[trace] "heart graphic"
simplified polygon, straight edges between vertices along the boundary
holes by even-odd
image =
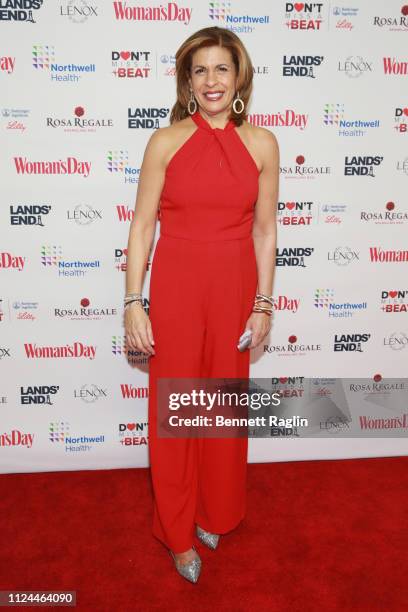
[[[293,210],[295,206],[295,202],[287,202],[286,204],[286,208],[290,210]]]
[[[294,7],[298,12],[302,11],[304,7],[304,3],[296,3],[295,2]]]
[[[390,290],[389,295],[391,298],[395,298],[397,295],[397,291],[391,291]]]
[[[128,423],[127,425],[127,429],[131,431],[133,431],[135,429],[136,425],[135,423]]]
[[[122,59],[126,61],[127,60],[128,60],[130,56],[130,52],[128,51],[126,52],[121,52],[120,55]]]
[[[403,113],[407,116],[408,116],[408,109],[407,107],[403,109]]]
[[[279,380],[280,383],[285,384],[287,381],[287,377],[280,377]]]

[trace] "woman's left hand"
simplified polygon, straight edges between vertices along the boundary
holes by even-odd
[[[250,349],[254,348],[260,344],[264,339],[269,332],[271,328],[272,324],[271,320],[272,316],[265,313],[259,312],[252,312],[246,323],[245,329],[252,329],[252,338],[251,343],[248,348]]]

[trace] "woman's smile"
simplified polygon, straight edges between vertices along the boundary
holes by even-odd
[[[224,92],[220,91],[214,91],[212,92],[208,92],[204,93],[204,97],[205,96],[207,100],[212,101],[218,101],[222,97]]]

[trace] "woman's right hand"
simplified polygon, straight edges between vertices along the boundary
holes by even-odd
[[[148,355],[154,355],[155,351],[153,346],[154,342],[151,323],[150,319],[144,310],[143,306],[139,302],[134,302],[125,307],[125,329],[127,345],[134,350],[138,350]]]

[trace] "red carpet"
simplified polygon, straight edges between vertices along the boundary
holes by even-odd
[[[408,457],[349,460],[288,462],[271,464],[249,464],[248,469],[248,508],[246,520],[233,532],[222,537],[217,551],[211,551],[197,543],[204,564],[198,584],[190,584],[177,574],[167,551],[150,533],[151,493],[148,469],[40,473],[1,476],[1,590],[77,590],[77,610],[92,612],[172,610],[275,611],[402,611],[407,609],[408,593],[407,566],[408,554],[407,502],[408,498]]]

